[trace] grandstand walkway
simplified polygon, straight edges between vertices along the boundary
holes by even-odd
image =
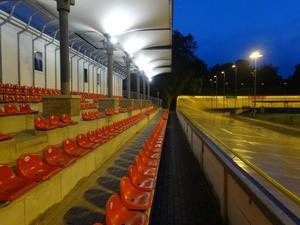
[[[218,212],[216,201],[204,176],[199,169],[199,165],[194,157],[180,125],[175,112],[171,112],[169,118],[160,166],[159,171],[157,185],[151,214],[150,225],[219,225],[223,224],[221,217]]]
[[[87,178],[78,183],[75,189],[70,192],[62,202],[46,211],[40,218],[33,223],[33,225],[92,225],[97,222],[105,223],[105,205],[111,194],[119,194],[119,186],[120,178],[124,176],[128,176],[128,166],[133,163],[136,155],[154,128],[161,114],[159,112],[150,122],[147,127],[141,130],[133,139],[102,166]]]

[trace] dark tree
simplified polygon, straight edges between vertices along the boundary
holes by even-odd
[[[154,86],[153,93],[160,92],[162,98],[163,98],[165,107],[169,107],[172,100],[176,99],[177,95],[198,95],[202,94],[203,81],[208,73],[207,66],[205,63],[196,56],[197,44],[192,35],[190,34],[185,36],[178,31],[174,31],[173,36],[172,63],[172,74],[162,74],[158,76],[153,79]]]

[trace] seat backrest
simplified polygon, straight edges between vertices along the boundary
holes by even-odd
[[[46,147],[43,152],[45,158],[47,159],[56,158],[62,154],[57,146],[52,145],[47,147]]]
[[[71,119],[69,115],[65,113],[66,114],[62,114],[61,119],[62,122],[66,123],[70,123],[71,121]]]
[[[86,135],[82,134],[79,134],[76,138],[77,142],[80,144],[86,144],[88,141]]]
[[[77,148],[78,147],[76,141],[73,139],[66,139],[63,143],[64,150],[67,151],[65,152],[71,151]]]
[[[7,104],[3,107],[5,107],[5,110],[7,113],[18,112],[17,107],[15,105],[11,104]]]
[[[17,171],[21,173],[23,175],[29,174],[37,168],[42,165],[43,165],[43,163],[40,158],[39,155],[35,154],[32,154],[31,153],[24,155],[20,156],[17,160]]]
[[[45,118],[41,117],[37,117],[34,122],[36,127],[38,128],[42,128],[48,126],[48,122]]]
[[[0,164],[0,185],[7,182],[11,179],[15,177],[16,176],[11,167],[7,164]]]
[[[60,123],[59,117],[54,115],[50,115],[49,118],[50,123],[52,124],[56,124]]]
[[[106,204],[106,217],[111,220],[115,220],[113,221],[117,222],[116,220],[119,214],[123,212],[122,211],[126,210],[126,209],[121,202],[120,197],[116,195],[112,195],[108,200]]]

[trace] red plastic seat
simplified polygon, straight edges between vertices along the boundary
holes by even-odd
[[[4,105],[5,112],[9,114],[16,114],[14,115],[26,114],[26,112],[21,112],[18,110],[16,105],[11,104],[8,104]]]
[[[0,133],[0,141],[8,140],[14,137],[14,136],[7,134]]]
[[[62,123],[71,125],[78,124],[78,122],[72,120],[70,116],[67,114],[62,114],[61,119],[61,121]]]
[[[60,171],[60,167],[54,167],[44,163],[37,154],[31,154],[31,153],[26,155],[20,156],[17,160],[17,175],[26,179],[34,181],[42,181],[50,179],[51,177]]]
[[[145,155],[147,155],[149,158],[154,159],[160,159],[161,156],[160,153],[152,152],[151,150],[144,148],[140,151],[143,151]]]
[[[82,115],[82,119],[85,121],[93,120],[94,118],[90,116],[92,115],[88,113],[90,112],[83,112]]]
[[[144,191],[151,191],[154,189],[155,185],[155,179],[153,178],[148,177],[143,175],[139,173],[135,165],[130,165],[128,171],[129,177],[131,181],[131,182],[135,188]]]
[[[66,124],[62,122],[61,122],[59,117],[55,115],[50,115],[49,118],[49,123],[54,126],[59,127],[63,127],[68,125]]]
[[[123,204],[127,209],[134,210],[146,210],[150,208],[151,206],[152,196],[151,192],[143,191],[137,189],[133,186],[128,177],[122,177],[120,181],[120,197]]]
[[[105,133],[103,129],[101,128],[97,128],[96,131],[97,136],[101,139],[102,139],[103,142],[101,143],[103,143],[109,140],[109,136],[106,134]]]
[[[44,158],[46,162],[47,163],[52,166],[61,167],[66,167],[76,161],[76,158],[62,153],[58,147],[54,146],[49,146],[45,148],[43,152]]]
[[[36,131],[37,130],[43,130],[41,131],[49,130],[57,128],[57,126],[49,124],[48,120],[42,117],[37,117],[34,121]]]
[[[127,210],[123,205],[120,199],[117,195],[112,195],[109,199],[106,204],[106,225],[146,225],[148,222],[148,217],[145,213],[134,211]]]
[[[97,143],[90,142],[87,136],[83,134],[79,134],[76,138],[78,145],[83,148],[91,149],[95,149],[101,144]]]
[[[76,140],[72,139],[66,139],[63,144],[64,152],[68,155],[78,157],[80,157],[90,152],[90,149],[82,148],[77,144]]]
[[[36,184],[35,182],[23,179],[23,178],[16,176],[12,169],[9,165],[5,164],[6,165],[0,165],[0,201],[3,202],[7,201],[11,201],[17,198],[29,190],[33,188]]]
[[[20,105],[19,106],[20,112],[28,113],[33,114],[38,112],[39,111],[33,110],[31,109],[30,105],[26,104],[22,104]]]
[[[105,141],[103,139],[98,137],[97,133],[94,131],[89,131],[87,134],[88,140],[93,143],[97,143],[101,144]]]
[[[127,112],[126,108],[120,107],[119,110],[120,113],[124,113]]]
[[[159,160],[157,159],[152,159],[147,156],[144,152],[145,151],[140,151],[138,155],[136,157],[140,158],[138,159],[140,160],[147,166],[153,167],[156,168],[159,166]]]
[[[139,173],[143,175],[148,177],[155,178],[156,176],[157,170],[156,168],[145,165],[137,156],[135,159],[135,165]]]
[[[101,118],[101,114],[97,111],[93,112],[90,113],[92,114],[94,119],[100,119]]]

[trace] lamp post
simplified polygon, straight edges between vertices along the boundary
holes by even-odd
[[[210,84],[211,88],[212,91],[213,89],[213,79],[209,79]],[[213,107],[213,99],[211,96],[211,110]]]
[[[225,107],[225,97],[226,93],[225,88],[226,90],[226,83],[225,85],[226,81],[226,75],[225,71],[222,71],[221,74],[223,74],[223,110]]]
[[[232,65],[233,70],[234,68],[235,74],[235,107],[236,109],[237,101],[237,94],[238,96],[237,91],[237,66],[236,65]]]
[[[256,109],[256,85],[257,69],[257,59],[263,56],[259,51],[257,51],[253,52],[250,56],[249,55],[250,59],[254,59],[255,70],[254,71],[254,101],[253,108],[254,108],[253,112],[253,116],[255,117]]]
[[[216,103],[216,110],[217,108],[217,103],[218,89],[218,79],[217,75],[214,75],[216,87],[215,93]]]

